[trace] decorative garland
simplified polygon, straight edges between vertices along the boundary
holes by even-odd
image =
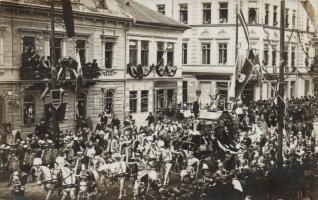
[[[158,76],[162,77],[166,75],[166,76],[170,77],[174,77],[177,71],[177,66],[167,65],[163,67],[164,66],[158,65],[156,67],[156,71],[158,75]]]
[[[148,76],[153,70],[155,66],[153,65],[155,64],[150,65],[149,67],[140,65],[140,64],[136,66],[132,65],[134,64],[129,63],[128,65],[127,63],[127,73],[132,77],[136,79],[141,80],[143,78]]]

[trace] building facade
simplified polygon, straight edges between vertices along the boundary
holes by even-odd
[[[139,16],[135,16],[135,4],[128,1],[115,0],[99,1],[76,0],[72,1],[76,37],[68,39],[66,33],[59,1],[55,4],[55,47],[54,51],[58,68],[57,74],[58,78],[57,85],[63,93],[63,101],[58,111],[59,126],[61,130],[70,130],[74,131],[79,118],[96,124],[99,120],[99,114],[104,111],[111,116],[115,115],[122,121],[129,112],[138,113],[145,113],[149,111],[154,111],[155,87],[166,87],[170,84],[174,87],[173,95],[181,94],[181,61],[176,57],[181,41],[180,36],[188,27],[165,17],[160,17],[150,23]],[[0,18],[0,124],[10,124],[11,128],[20,130],[25,134],[33,132],[36,125],[41,120],[50,122],[52,117],[50,111],[52,107],[50,90],[52,86],[50,63],[51,48],[51,22],[49,1],[31,0],[20,0],[16,1],[6,0],[0,0],[1,13]],[[131,77],[127,71],[127,65],[132,58],[131,54],[132,44],[136,44],[136,57],[134,61],[136,65],[141,63],[141,54],[148,55],[143,57],[143,69],[152,64],[156,65],[157,44],[160,41],[164,48],[171,43],[173,49],[171,58],[173,66],[179,66],[174,76],[157,76],[154,68],[149,76],[142,79]],[[79,83],[75,72],[71,69],[72,59],[66,60],[70,57],[76,59],[76,49],[78,50],[83,72],[83,81]],[[148,14],[159,15],[150,9],[145,8]],[[159,28],[159,24],[168,27],[167,31]],[[147,95],[147,106],[141,106],[140,101],[146,102]],[[142,49],[145,43],[146,41],[148,50]],[[147,57],[149,63],[144,63]],[[162,56],[168,55],[162,52]],[[167,59],[162,65],[166,65]]]
[[[209,95],[223,94],[227,98],[231,77],[235,69],[236,31],[236,8],[241,9],[248,25],[251,42],[251,46],[259,55],[262,73],[265,75],[266,80],[255,77],[248,84],[242,94],[242,99],[247,103],[251,100],[267,99],[274,97],[277,83],[279,63],[280,19],[280,1],[268,0],[257,1],[253,0],[240,0],[234,1],[220,0],[137,0],[152,9],[158,12],[190,26],[191,28],[184,33],[182,37],[182,54],[183,88],[183,99],[187,102],[193,102],[197,95],[196,93],[201,91],[201,104],[204,105],[209,102]],[[286,64],[285,70],[286,76],[285,97],[288,98],[314,94],[314,81],[309,69],[313,61],[314,49],[311,40],[315,32],[312,24],[300,1],[286,0],[285,46]],[[240,47],[240,51],[246,51],[247,44],[242,27],[240,25],[238,33],[238,42]]]

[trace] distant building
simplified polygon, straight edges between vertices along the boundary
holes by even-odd
[[[182,37],[182,53],[178,56],[182,57],[183,87],[183,99],[187,102],[192,102],[196,97],[196,92],[201,91],[201,104],[209,103],[209,95],[222,94],[226,97],[228,96],[228,91],[235,64],[235,39],[236,9],[237,5],[242,11],[248,24],[251,40],[251,47],[256,49],[260,57],[262,71],[268,81],[261,80],[257,77],[253,76],[252,80],[247,85],[242,95],[243,102],[247,103],[251,100],[267,99],[275,96],[274,90],[277,86],[277,80],[279,68],[280,14],[280,1],[273,0],[259,1],[245,0],[237,1],[239,0],[230,1],[226,0],[218,1],[194,0],[137,0],[157,12],[172,18],[192,27],[184,33]],[[285,39],[286,45],[285,49],[287,57],[285,72],[286,76],[285,97],[288,98],[314,94],[314,91],[318,91],[318,86],[314,87],[314,77],[312,73],[309,73],[314,54],[314,47],[311,41],[314,35],[314,29],[308,16],[300,2],[292,0],[286,0],[286,21],[285,25],[286,31]],[[242,50],[247,49],[247,46],[243,30],[240,25],[239,32],[239,43]]]
[[[99,114],[103,111],[107,112],[110,116],[115,114],[122,122],[129,111],[146,112],[154,110],[154,87],[164,87],[172,82],[175,93],[181,94],[181,63],[175,55],[179,54],[178,50],[181,45],[179,36],[189,27],[162,16],[151,10],[144,11],[151,16],[155,16],[159,18],[143,17],[137,12],[133,1],[130,6],[126,1],[119,0],[95,1],[74,1],[72,3],[75,22],[75,29],[76,35],[74,39],[69,40],[66,35],[62,14],[61,6],[58,1],[55,8],[55,28],[56,32],[55,47],[56,62],[64,62],[63,58],[76,57],[76,48],[78,49],[83,70],[84,82],[78,85],[74,71],[68,68],[64,68],[58,72],[59,77],[58,86],[64,91],[62,105],[58,111],[59,125],[61,130],[69,129],[73,131],[80,116],[83,120],[92,121],[94,125],[99,121]],[[50,64],[50,6],[48,1],[36,0],[0,0],[1,15],[0,20],[0,123],[9,123],[15,129],[19,129],[24,133],[32,133],[37,122],[41,120],[50,121],[51,116],[49,111],[51,107],[50,92],[46,90],[51,87]],[[148,62],[144,65],[156,64],[157,42],[162,41],[165,48],[168,43],[173,45],[175,53],[172,53],[173,66],[177,66],[177,73],[172,77],[157,77],[155,71],[147,78],[140,80],[130,77],[127,70],[128,59],[133,59],[129,54],[132,41],[136,41],[136,64],[140,64],[142,51],[144,56],[143,63],[148,55]],[[148,96],[148,108],[140,107],[141,95]],[[100,75],[96,75],[96,63],[100,69]],[[134,99],[130,98],[136,94],[136,105]],[[148,40],[148,54],[145,44]],[[165,31],[162,27],[169,27]],[[143,45],[141,51],[141,40]]]

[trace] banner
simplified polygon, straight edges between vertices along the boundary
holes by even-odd
[[[75,36],[74,20],[73,15],[72,6],[70,0],[62,0],[63,16],[65,26],[68,38],[71,38]]]

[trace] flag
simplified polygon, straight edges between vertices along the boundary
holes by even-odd
[[[249,32],[248,27],[246,21],[243,14],[241,10],[237,12],[237,15],[238,19],[240,22],[243,28],[247,42],[248,46],[248,50],[250,46],[250,43]]]
[[[300,1],[304,8],[308,16],[313,24],[316,31],[318,31],[318,3],[313,0],[303,0],[301,1]]]
[[[75,36],[74,20],[73,15],[72,6],[70,0],[62,0],[63,16],[65,26],[68,38],[71,38]]]
[[[239,96],[242,92],[248,81],[253,71],[254,65],[252,61],[255,57],[253,52],[252,49],[249,53],[248,58],[246,58],[244,63],[243,66],[239,72],[236,77],[235,86],[235,99],[239,97]]]
[[[77,75],[78,77],[82,76],[82,67],[80,58],[79,51],[76,51],[76,55],[77,69]]]
[[[230,100],[234,100],[236,96],[235,93],[236,82],[237,76],[241,70],[245,61],[246,57],[242,52],[242,50],[241,52],[239,48],[238,50],[238,54],[236,60],[236,64],[231,81],[231,85],[230,87],[229,94]]]
[[[45,96],[49,90],[49,87],[47,83],[46,86],[41,95],[40,98],[41,99],[43,100]]]

